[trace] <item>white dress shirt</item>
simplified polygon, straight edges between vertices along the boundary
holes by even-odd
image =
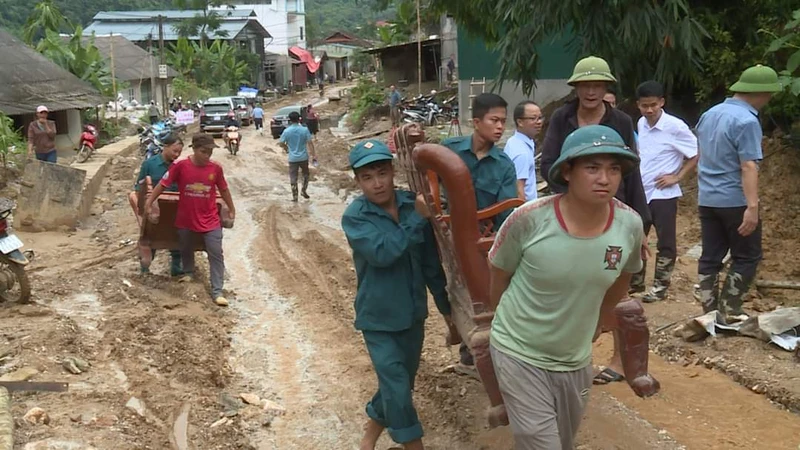
[[[638,124],[639,136],[638,145],[641,159],[640,170],[647,202],[649,203],[653,200],[678,198],[683,194],[678,184],[661,189],[656,188],[656,179],[662,175],[677,174],[680,170],[685,159],[694,158],[698,153],[697,138],[683,120],[663,111],[656,124],[651,127],[644,116],[639,119]]]

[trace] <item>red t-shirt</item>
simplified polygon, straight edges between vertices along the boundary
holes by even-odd
[[[221,227],[221,224],[216,204],[216,197],[217,189],[227,190],[228,186],[224,176],[222,166],[212,161],[202,167],[195,164],[188,158],[174,163],[164,175],[160,182],[166,189],[173,183],[177,183],[180,196],[178,204],[175,226],[180,229],[188,229],[195,232],[207,232]]]

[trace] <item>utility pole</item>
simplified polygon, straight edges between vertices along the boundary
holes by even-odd
[[[420,7],[420,0],[416,0],[417,29],[417,39],[418,61],[418,91],[421,96],[422,93],[421,87],[422,79],[422,37],[421,30]]]
[[[110,66],[112,82],[112,89],[114,98],[115,106],[115,121],[117,125],[119,122],[119,111],[120,105],[118,101],[118,96],[116,82],[115,74],[114,51],[113,42],[114,36],[112,31],[109,38],[110,40]]]
[[[149,60],[150,62],[150,71],[151,75],[150,80],[150,100],[156,102],[157,98],[156,72],[156,68],[154,67],[153,46],[152,31],[148,36],[148,53],[150,56]]]
[[[163,26],[164,16],[159,14],[158,19],[159,39],[160,59],[160,63],[162,67],[166,64],[164,44],[164,33]],[[166,78],[161,78],[161,74],[159,73],[160,82],[161,86],[163,109],[163,113],[165,118],[169,117],[168,108]],[[158,71],[161,72],[161,66]]]

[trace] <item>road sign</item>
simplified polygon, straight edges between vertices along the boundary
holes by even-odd
[[[167,65],[163,64],[160,64],[159,67],[158,71],[159,73],[159,78],[164,79],[166,79],[168,71],[167,70]]]

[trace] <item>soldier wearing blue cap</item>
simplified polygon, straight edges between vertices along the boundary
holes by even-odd
[[[411,192],[394,189],[393,156],[385,144],[374,139],[358,143],[350,152],[349,161],[357,182],[363,193],[348,206],[342,218],[342,227],[352,250],[358,285],[355,303],[355,327],[363,333],[366,346],[378,379],[378,390],[365,409],[369,417],[360,450],[373,450],[380,435],[386,428],[394,441],[403,444],[406,449],[422,449],[423,431],[412,401],[412,390],[421,355],[424,335],[424,322],[428,315],[426,286],[430,291],[439,310],[449,321],[450,309],[446,288],[446,281],[429,218],[430,212],[422,197]]]
[[[577,129],[566,138],[560,155],[550,170],[548,179],[564,188],[567,192],[529,202],[513,211],[499,230],[489,254],[490,270],[490,306],[496,310],[490,333],[490,352],[518,450],[549,449],[572,449],[592,383],[592,343],[601,330],[617,328],[610,312],[627,293],[632,275],[642,269],[641,246],[644,238],[642,220],[636,212],[614,197],[624,176],[637,168],[639,158],[611,127],[591,125]]]

